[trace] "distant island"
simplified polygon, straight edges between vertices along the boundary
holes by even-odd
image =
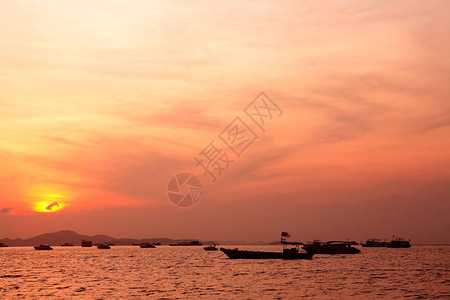
[[[0,243],[3,243],[9,246],[30,246],[43,244],[47,244],[57,246],[65,244],[72,244],[75,246],[80,246],[82,240],[90,240],[94,245],[100,243],[105,243],[117,245],[129,245],[147,243],[153,244],[158,243],[165,245],[176,243],[187,242],[196,239],[183,239],[155,238],[134,239],[130,238],[116,238],[105,235],[95,235],[93,236],[81,235],[71,230],[63,230],[58,232],[42,234],[28,239],[10,239],[8,238],[0,239]]]
[[[82,240],[87,240],[92,241],[93,244],[106,243],[113,245],[133,245],[147,243],[153,244],[158,243],[165,245],[189,242],[197,238],[187,239],[154,238],[135,239],[129,238],[117,238],[105,235],[95,235],[93,236],[81,235],[71,230],[63,230],[52,233],[44,233],[31,238],[25,239],[18,238],[16,239],[10,239],[8,238],[0,239],[0,243],[3,243],[9,246],[31,246],[45,244],[56,246],[59,246],[65,244],[72,244],[75,246],[80,246]],[[204,244],[249,244],[241,241],[228,242],[214,241],[203,241]],[[257,244],[265,244],[261,242]]]

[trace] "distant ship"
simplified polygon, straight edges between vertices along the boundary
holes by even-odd
[[[410,241],[402,238],[397,238],[394,236],[390,243],[389,241],[387,244],[388,249],[389,248],[410,248],[411,246]]]
[[[97,247],[99,249],[111,249],[111,247],[107,244],[98,244]]]
[[[141,248],[156,248],[156,246],[152,244],[148,243],[143,243],[139,245]]]
[[[93,246],[92,241],[84,240],[82,240],[81,245],[81,247],[91,247]]]
[[[206,247],[204,247],[204,250],[207,251],[216,251],[218,250],[215,244],[211,244],[213,245],[210,245]]]
[[[41,245],[37,246],[34,246],[34,249],[37,250],[53,250],[53,248],[51,246],[47,245]]]
[[[0,243],[0,247],[8,247],[8,245],[4,243]]]
[[[365,242],[367,243],[361,243],[362,247],[386,247],[387,245],[388,244],[384,241],[379,240],[381,239],[372,238],[374,239],[369,239]]]
[[[202,246],[203,244],[198,240],[193,240],[195,241],[186,242],[182,242],[175,244],[170,244],[170,246]]]
[[[362,252],[356,248],[351,246],[351,242],[345,241],[330,241],[323,243],[318,240],[314,240],[314,241],[303,246],[302,248],[308,252],[312,252],[316,254],[356,254]]]
[[[62,247],[71,247],[74,245],[70,243],[65,243],[60,246]]]

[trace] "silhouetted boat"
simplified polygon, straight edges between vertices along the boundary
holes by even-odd
[[[91,247],[93,246],[92,241],[84,240],[82,240],[81,243],[81,247]]]
[[[206,247],[204,247],[205,252],[206,251],[218,251],[217,247],[215,246],[217,245],[210,245]]]
[[[387,244],[388,249],[389,248],[410,248],[411,246],[410,241],[406,240],[405,240],[402,238],[397,238],[393,237],[393,238],[390,243],[389,241]]]
[[[156,246],[152,244],[148,243],[143,243],[139,245],[141,248],[156,248]]]
[[[300,252],[300,246],[305,244],[298,242],[286,242],[287,232],[285,236],[281,238],[281,242],[283,245],[283,252],[252,251],[242,250],[236,249],[230,249],[220,248],[220,250],[226,254],[230,259],[311,259],[315,253],[309,251],[305,252]]]
[[[352,247],[350,242],[346,241],[329,241],[325,243],[321,243],[320,241],[316,240],[311,243],[304,245],[302,248],[308,252],[312,252],[316,254],[356,254],[361,252],[359,249]]]
[[[255,251],[251,251],[235,249],[230,249],[220,248],[220,250],[226,254],[230,259],[311,259],[315,253],[311,252],[304,252],[294,251],[291,249],[286,249],[281,252],[273,252]]]
[[[98,244],[97,247],[99,249],[111,249],[111,247],[107,244]]]
[[[65,243],[60,246],[62,247],[71,247],[74,245],[70,243]]]
[[[374,239],[369,239],[365,242],[367,243],[361,243],[362,247],[386,247],[387,245],[388,244],[384,241],[382,241],[379,239],[372,238]]]
[[[193,240],[195,241],[186,242],[182,242],[175,244],[170,244],[170,246],[202,246],[203,244],[198,240]]]
[[[8,247],[8,245],[4,243],[0,243],[0,247]]]
[[[53,248],[51,246],[47,245],[41,245],[37,246],[34,246],[34,249],[37,250],[53,250]]]

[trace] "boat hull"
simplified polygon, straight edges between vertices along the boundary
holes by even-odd
[[[37,250],[43,251],[48,250],[54,250],[50,247],[44,247],[34,246],[34,249]]]
[[[108,245],[97,245],[97,248],[100,249],[110,249],[112,248]]]
[[[316,254],[357,254],[361,252],[359,249],[352,247],[328,247],[324,246],[314,247],[306,246],[302,248],[308,252],[312,252]]]
[[[217,251],[220,249],[215,248],[206,247],[202,248],[206,250],[204,251]]]
[[[250,251],[234,249],[230,249],[220,248],[220,250],[226,254],[230,259],[311,259],[315,253],[305,252],[307,253],[294,253],[272,252]]]

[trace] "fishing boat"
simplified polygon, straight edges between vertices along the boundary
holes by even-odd
[[[242,250],[236,249],[230,249],[220,248],[220,250],[226,254],[230,259],[311,259],[315,253],[309,251],[305,252],[300,252],[300,246],[305,244],[298,242],[287,242],[285,238],[291,236],[287,233],[282,232],[281,244],[283,244],[283,252],[252,251]]]
[[[410,248],[411,246],[410,241],[402,238],[397,238],[394,236],[390,243],[389,241],[387,244],[388,249],[389,248]]]
[[[214,244],[204,247],[204,250],[207,251],[218,251],[218,250],[215,244]]]
[[[34,249],[37,250],[53,250],[53,248],[51,246],[42,244],[43,245],[35,246],[34,245]]]
[[[367,243],[361,243],[362,247],[385,247],[387,246],[385,241],[381,241],[381,239],[380,239],[372,238],[374,239],[369,239],[365,242]]]
[[[170,244],[170,246],[202,246],[203,244],[198,240],[194,240],[192,241],[186,242],[182,242],[174,244]]]
[[[139,245],[141,248],[155,248],[157,247],[153,244],[147,243],[143,243]]]
[[[91,247],[93,246],[92,241],[84,240],[82,240],[81,243],[81,247]]]
[[[97,247],[99,249],[111,249],[111,247],[107,244],[98,244]]]
[[[8,247],[8,245],[4,243],[0,243],[0,247]]]
[[[302,248],[308,252],[312,252],[316,254],[356,254],[361,252],[358,248],[352,247],[350,242],[346,241],[330,241],[323,243],[317,240],[316,240],[311,243],[306,244]]]

